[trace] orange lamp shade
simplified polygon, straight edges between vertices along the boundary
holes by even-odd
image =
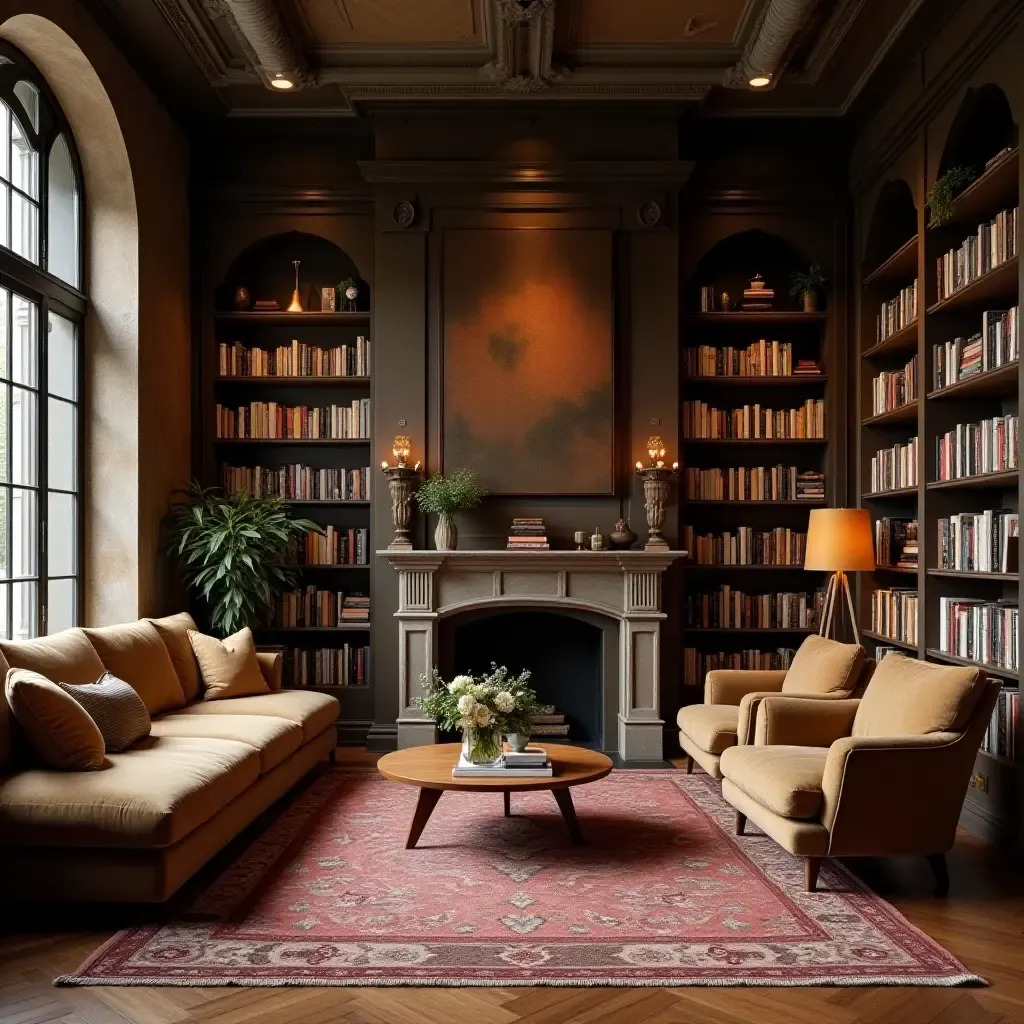
[[[810,514],[804,567],[809,570],[846,571],[873,571],[875,567],[871,518],[867,509],[824,508],[811,510]]]

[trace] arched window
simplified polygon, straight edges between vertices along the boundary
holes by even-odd
[[[40,74],[17,49],[0,42],[0,636],[19,640],[77,625],[80,600],[80,375],[82,330],[87,301],[83,292],[81,175],[73,138],[55,98]]]

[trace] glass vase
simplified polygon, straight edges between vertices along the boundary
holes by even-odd
[[[473,764],[481,766],[499,766],[502,762],[502,733],[500,728],[495,726],[477,727],[463,728],[462,756],[465,760]]]

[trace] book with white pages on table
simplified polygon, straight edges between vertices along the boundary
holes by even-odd
[[[516,751],[506,750],[504,754],[505,767],[520,767],[543,766],[547,764],[548,760],[547,752],[542,747],[528,747],[523,751]]]
[[[479,765],[466,761],[462,756],[452,771],[452,776],[456,778],[544,778],[553,776],[552,766],[548,763],[526,767],[505,767],[501,765]]]

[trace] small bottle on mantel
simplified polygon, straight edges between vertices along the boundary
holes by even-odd
[[[603,551],[605,546],[604,539],[599,526],[597,526],[591,538],[591,551]]]

